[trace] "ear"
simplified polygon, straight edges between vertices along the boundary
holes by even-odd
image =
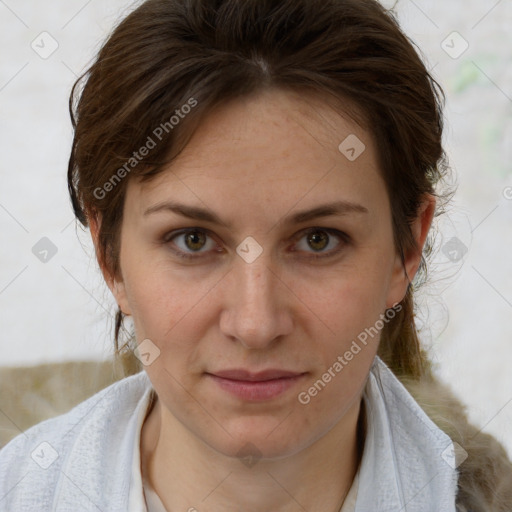
[[[106,263],[101,256],[99,240],[99,233],[101,225],[101,217],[98,213],[88,214],[89,226],[95,250],[96,258],[103,276],[107,285],[114,296],[117,303],[125,315],[131,315],[131,313],[126,296],[126,292],[123,280],[120,280],[113,276]]]
[[[435,212],[436,200],[434,196],[430,194],[426,194],[418,210],[418,214],[411,226],[411,232],[416,243],[416,247],[411,248],[408,252],[404,253],[404,262],[402,263],[399,253],[396,254],[395,261],[386,307],[391,308],[395,304],[401,302],[405,296],[409,285],[415,276],[421,262],[422,253]]]

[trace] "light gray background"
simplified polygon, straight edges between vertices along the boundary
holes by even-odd
[[[13,0],[0,0],[0,248],[0,365],[29,365],[43,362],[108,358],[112,352],[114,300],[103,282],[94,257],[89,231],[76,230],[67,192],[66,173],[72,132],[67,107],[71,84],[92,58],[110,29],[136,4],[121,0],[49,0],[44,2]],[[455,201],[441,226],[440,249],[430,270],[430,283],[419,296],[420,311],[418,319],[438,371],[467,405],[471,419],[484,430],[495,435],[512,451],[512,278],[512,2],[505,0],[436,2],[423,0],[400,0],[396,11],[407,34],[419,45],[430,68],[447,93],[446,145],[459,185]],[[31,250],[42,237],[48,237],[58,250],[46,264],[37,259]],[[459,261],[451,261],[444,244],[456,236],[459,252],[450,256],[457,259],[464,244],[469,250]],[[32,42],[41,52],[50,50],[53,38],[58,44],[57,50],[44,60],[31,48]]]

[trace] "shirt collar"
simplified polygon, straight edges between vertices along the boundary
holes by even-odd
[[[367,428],[359,479],[359,489],[355,512],[365,512],[377,510],[381,512],[418,512],[426,510],[441,510],[445,512],[455,512],[455,502],[457,482],[457,471],[442,457],[453,448],[453,442],[440,428],[436,426],[384,362],[377,355],[370,371],[363,395],[367,418]]]

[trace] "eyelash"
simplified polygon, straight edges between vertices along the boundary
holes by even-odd
[[[350,237],[345,233],[335,229],[316,227],[312,227],[305,230],[301,231],[302,236],[298,237],[298,242],[304,237],[313,233],[324,232],[331,236],[337,236],[340,240],[339,247],[326,253],[313,253],[308,256],[305,256],[306,259],[311,259],[315,260],[333,257],[336,255],[342,250],[344,246],[350,242]],[[188,228],[182,230],[170,232],[165,235],[162,240],[164,244],[169,244],[177,237],[191,233],[198,232],[202,233],[211,238],[209,230],[201,228]],[[182,259],[193,260],[201,257],[201,253],[188,253],[178,249],[171,249],[175,254]]]

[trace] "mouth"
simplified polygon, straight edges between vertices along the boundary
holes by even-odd
[[[223,390],[240,399],[248,401],[262,401],[274,399],[282,394],[294,386],[306,376],[308,372],[299,372],[277,369],[270,369],[255,373],[249,371],[244,369],[234,369],[228,370],[218,371],[214,373],[206,373],[207,377]]]

